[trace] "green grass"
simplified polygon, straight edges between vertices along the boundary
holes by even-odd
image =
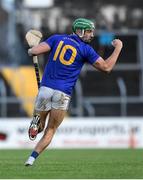
[[[81,149],[77,150],[48,150],[41,154],[35,163],[32,167],[25,167],[24,163],[31,151],[27,150],[0,150],[0,178],[3,179],[9,178],[20,179],[80,179],[90,179],[88,178],[99,179],[105,178],[113,179],[111,178],[118,179],[116,178],[132,179],[143,178],[143,150],[131,150],[133,149],[128,150],[122,149],[118,150],[94,149]]]

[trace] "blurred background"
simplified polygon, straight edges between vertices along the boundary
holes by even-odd
[[[27,54],[28,46],[25,40],[25,35],[28,30],[32,28],[42,31],[43,36],[43,40],[55,33],[72,33],[71,29],[72,23],[76,18],[82,17],[92,19],[96,25],[96,35],[90,45],[105,59],[112,53],[113,49],[111,42],[114,38],[118,38],[123,41],[124,47],[117,63],[111,74],[107,75],[93,69],[90,65],[86,64],[82,71],[73,93],[73,96],[67,117],[77,121],[78,119],[90,121],[95,121],[95,127],[97,121],[105,120],[108,125],[111,118],[114,123],[127,122],[127,127],[130,122],[135,123],[139,119],[139,125],[129,129],[127,135],[139,132],[142,126],[143,106],[143,1],[141,0],[91,0],[40,0],[0,0],[0,124],[4,126],[4,121],[17,118],[19,124],[23,118],[29,119],[32,117],[33,105],[37,91],[37,86],[32,60]],[[42,74],[48,54],[39,57],[39,65]],[[2,141],[6,136],[4,130],[0,130]],[[114,125],[114,133],[116,134],[117,130]],[[23,133],[22,127],[18,132]],[[121,127],[124,129],[124,125]]]

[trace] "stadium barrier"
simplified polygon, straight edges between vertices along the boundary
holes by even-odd
[[[66,118],[59,128],[49,148],[143,148],[143,122],[142,118],[85,118]],[[34,142],[30,141],[27,133],[30,122],[30,118],[24,118],[18,119],[12,118],[8,119],[0,118],[0,149],[21,149],[19,148],[28,149],[33,148],[42,135],[41,133]]]

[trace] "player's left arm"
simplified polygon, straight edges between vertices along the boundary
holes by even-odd
[[[33,47],[28,50],[28,53],[30,56],[35,55],[39,55],[50,51],[51,49],[51,48],[47,43],[43,42]]]
[[[121,40],[117,39],[116,39],[112,41],[112,44],[115,48],[112,54],[106,59],[105,60],[101,57],[98,58],[93,64],[94,67],[99,70],[104,72],[109,73],[113,68],[116,63],[117,60],[123,46],[123,44]]]

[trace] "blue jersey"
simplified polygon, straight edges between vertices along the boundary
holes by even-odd
[[[41,86],[46,86],[54,89],[59,90],[69,95],[71,95],[73,88],[80,73],[81,69],[85,62],[90,62],[88,63],[93,64],[99,57],[99,55],[95,52],[93,48],[86,43],[81,40],[77,35],[54,35],[50,37],[45,41],[51,48],[51,51],[48,60],[47,64],[44,71],[41,83]]]

